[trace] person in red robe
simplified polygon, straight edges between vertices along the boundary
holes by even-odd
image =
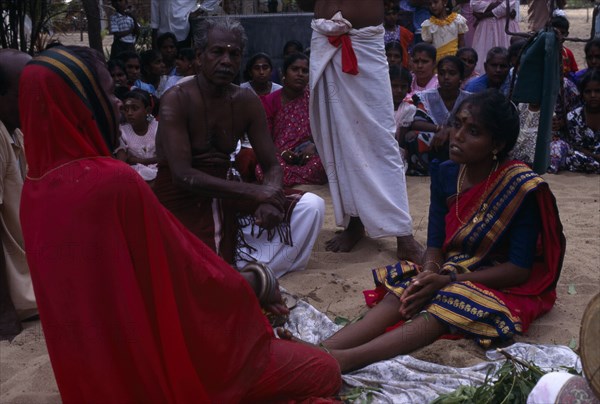
[[[258,272],[237,272],[183,226],[160,204],[144,180],[126,164],[110,156],[116,143],[118,102],[112,93],[112,80],[100,53],[84,47],[55,47],[42,53],[26,66],[21,77],[19,103],[29,169],[22,196],[21,217],[26,249],[44,333],[54,373],[64,403],[207,403],[300,401],[316,397],[330,397],[340,389],[340,368],[330,355],[307,345],[276,339],[260,308],[285,313],[275,280],[273,293],[266,294]]]

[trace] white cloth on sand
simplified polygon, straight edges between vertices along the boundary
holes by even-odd
[[[389,360],[378,362],[342,376],[344,384],[340,393],[342,395],[362,389],[362,394],[355,402],[367,402],[396,404],[401,403],[428,403],[442,394],[451,392],[463,385],[480,385],[484,382],[488,371],[496,372],[504,361],[504,356],[492,350],[485,353],[489,362],[483,362],[470,367],[458,368],[422,361],[408,355],[401,355]],[[297,305],[291,312],[289,320],[285,325],[295,336],[310,343],[317,344],[328,338],[341,327],[332,322],[325,314],[320,312],[306,302],[300,300]],[[557,345],[534,345],[522,343],[516,343],[503,350],[516,357],[535,364],[545,371],[566,367],[572,367],[581,372],[581,360],[569,347]]]
[[[338,12],[331,20],[317,19],[312,21],[310,77],[311,96],[310,101],[311,130],[320,156],[328,176],[336,223],[340,226],[347,226],[350,217],[360,217],[369,237],[404,236],[412,235],[412,220],[409,214],[404,166],[395,136],[394,110],[387,61],[384,50],[384,26],[367,27],[356,30]],[[327,35],[336,36],[348,33],[358,61],[358,75],[352,75],[342,72],[341,49],[329,44]]]

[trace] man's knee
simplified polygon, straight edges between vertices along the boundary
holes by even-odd
[[[302,196],[297,205],[295,209],[293,214],[298,214],[299,216],[306,217],[314,218],[315,221],[322,221],[324,217],[325,213],[325,202],[322,198],[315,194],[308,192]]]

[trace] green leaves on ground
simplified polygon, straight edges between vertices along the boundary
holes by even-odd
[[[526,403],[529,393],[541,377],[546,373],[537,366],[514,357],[504,351],[498,350],[508,358],[495,374],[491,375],[491,369],[487,374],[483,385],[477,387],[473,386],[462,386],[453,392],[441,395],[430,404],[515,404]]]
[[[344,403],[354,403],[369,404],[374,402],[374,392],[380,392],[382,388],[378,387],[359,386],[352,389],[339,397]]]

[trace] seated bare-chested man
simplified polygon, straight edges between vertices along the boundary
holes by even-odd
[[[394,135],[395,131],[393,103],[383,40],[384,0],[296,0],[304,11],[314,11],[315,17],[312,23],[313,33],[311,44],[310,82],[311,90],[311,129],[320,155],[327,171],[337,225],[346,227],[343,231],[327,242],[327,249],[333,251],[350,251],[366,233],[373,238],[397,236],[397,257],[420,263],[423,249],[412,235],[412,221],[409,212],[404,166]],[[333,36],[340,42],[333,44],[328,41]],[[341,58],[346,51],[349,57]]]
[[[250,261],[256,260],[267,263],[278,277],[291,270],[304,269],[323,221],[324,201],[317,196],[309,193],[286,198],[282,186],[282,170],[276,158],[276,150],[268,133],[265,114],[259,99],[251,90],[243,89],[232,83],[239,71],[246,37],[240,22],[227,18],[205,20],[195,39],[200,73],[192,79],[175,86],[161,98],[160,122],[157,137],[157,151],[159,158],[159,170],[154,189],[161,202],[195,234],[230,263],[239,267]],[[262,185],[235,181],[236,174],[232,164],[238,141],[246,132],[265,175]]]

